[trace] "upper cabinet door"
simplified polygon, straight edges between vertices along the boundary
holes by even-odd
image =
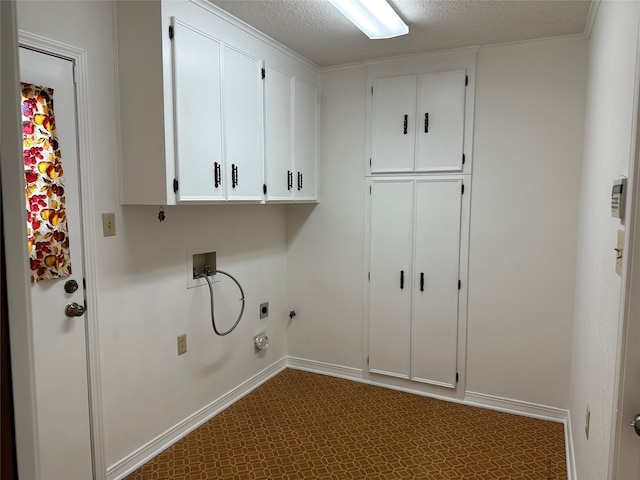
[[[413,172],[414,167],[414,148],[416,124],[416,76],[410,76],[379,79],[373,82],[373,142],[371,168],[371,173]]]
[[[317,156],[318,106],[317,89],[301,81],[296,78],[294,88],[294,156],[295,174],[293,180],[293,185],[296,190],[295,195],[296,200],[309,201],[317,201]]]
[[[262,200],[263,172],[262,141],[263,125],[262,121],[263,107],[261,68],[261,60],[238,49],[225,45],[223,52],[223,107],[225,163],[226,170],[223,176],[226,186],[227,199],[232,200]]]
[[[292,105],[292,76],[267,65],[265,82],[265,160],[267,193],[266,197],[267,201],[284,201],[293,199],[296,186],[294,179],[297,175],[293,168]]]
[[[173,27],[174,37],[172,42],[173,56],[173,91],[175,102],[174,116],[176,172],[179,185],[177,196],[178,202],[223,200],[225,184],[220,180],[223,172],[220,64],[221,45],[218,40],[173,18]]]
[[[420,123],[416,131],[416,140],[415,171],[420,172],[441,172],[445,171],[462,172],[463,157],[465,98],[465,70],[457,70],[426,75],[419,77],[418,82],[419,87],[418,116]]]

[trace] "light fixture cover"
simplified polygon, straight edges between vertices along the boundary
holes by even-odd
[[[371,39],[382,39],[391,38],[402,35],[408,34],[408,27],[387,2],[386,0],[329,0],[335,7]]]

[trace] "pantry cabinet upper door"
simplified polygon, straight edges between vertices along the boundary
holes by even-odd
[[[226,171],[223,177],[226,184],[227,199],[232,200],[262,200],[263,172],[262,140],[263,130],[263,89],[261,75],[261,63],[259,59],[238,49],[225,45],[223,52],[223,68],[224,142]]]
[[[373,142],[371,164],[371,173],[413,172],[414,167],[414,145],[416,126],[416,76],[411,76],[380,79],[375,80],[373,84]]]
[[[463,158],[465,95],[465,70],[456,70],[420,76],[418,81],[419,99],[418,116],[421,122],[416,133],[416,172],[462,172]]]
[[[220,64],[221,45],[218,40],[173,18],[174,37],[172,42],[173,78],[173,91],[175,102],[174,118],[175,138],[176,174],[179,185],[177,196],[178,202],[224,200],[224,184],[218,181],[216,174],[222,167],[222,126]],[[149,98],[150,102],[159,100]]]

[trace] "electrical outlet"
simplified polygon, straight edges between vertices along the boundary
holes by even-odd
[[[177,341],[178,355],[181,355],[187,352],[187,345],[186,334],[184,334],[177,337]]]
[[[115,213],[103,213],[102,216],[103,232],[103,236],[107,237],[108,236],[115,236],[116,232],[115,227]]]
[[[269,302],[265,302],[260,305],[260,319],[268,317],[269,313]]]
[[[588,405],[587,405],[586,409],[585,422],[585,430],[586,438],[589,439],[590,423],[590,409]]]

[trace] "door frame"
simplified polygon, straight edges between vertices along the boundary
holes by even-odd
[[[614,391],[614,409],[612,417],[611,443],[608,478],[617,479],[625,461],[622,445],[624,434],[629,427],[630,419],[623,417],[623,409],[625,398],[625,377],[627,362],[630,356],[629,332],[640,330],[640,303],[633,300],[640,295],[640,127],[639,121],[640,115],[640,22],[638,28],[636,62],[634,85],[632,129],[630,143],[629,176],[627,182],[627,212],[625,220],[625,236],[621,294],[620,299],[620,321],[618,339],[618,357],[616,363],[616,373]]]
[[[88,373],[89,405],[94,479],[100,480],[106,479],[106,465],[104,451],[101,384],[99,362],[99,350],[96,273],[96,250],[93,223],[91,219],[93,208],[91,168],[90,133],[87,84],[86,52],[82,49],[28,32],[18,30],[18,46],[66,59],[73,63],[76,101],[78,152],[78,160],[82,230],[80,234],[83,242],[83,261],[86,284],[85,296],[87,301],[86,320],[86,344]],[[31,416],[36,428],[30,430],[35,437],[30,441],[36,448],[32,456],[24,459],[25,463],[35,461],[36,474],[39,470],[38,455],[37,419],[35,419],[35,405],[33,401],[35,379],[33,375],[33,344],[31,334],[28,339],[14,339],[12,334],[11,339],[16,348],[12,348],[12,364],[27,362],[30,366],[28,379],[14,375],[14,383],[29,383],[18,387],[24,393],[28,392],[30,400],[25,408],[31,410],[23,414]],[[28,319],[29,328],[32,328],[29,295],[27,299]],[[20,452],[18,450],[18,467],[20,472],[27,466],[22,465]],[[18,418],[16,414],[16,430],[21,431],[22,426],[18,424]],[[28,282],[28,268],[22,273]],[[18,272],[7,272],[12,276]]]

